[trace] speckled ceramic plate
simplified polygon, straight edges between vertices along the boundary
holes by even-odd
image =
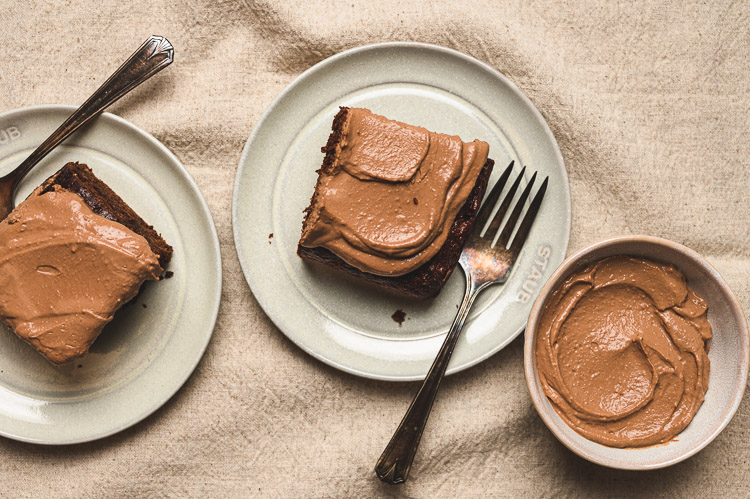
[[[233,227],[239,260],[255,297],[280,330],[308,353],[331,365],[357,375],[388,380],[416,380],[424,377],[442,342],[463,295],[464,280],[458,268],[437,299],[419,302],[394,295],[325,267],[303,263],[296,254],[304,208],[309,204],[323,156],[319,149],[326,143],[333,118],[340,105],[364,107],[383,115],[435,131],[456,134],[466,140],[481,139],[490,143],[490,157],[496,161],[493,182],[511,160],[550,176],[550,187],[525,249],[506,285],[487,289],[475,305],[447,370],[449,374],[480,362],[505,346],[523,330],[530,308],[539,289],[566,254],[570,225],[570,202],[567,176],[557,144],[542,116],[516,86],[489,66],[456,51],[430,45],[411,43],[385,43],[353,49],[324,60],[301,75],[278,96],[256,126],[244,150],[237,173],[233,201]],[[407,315],[401,326],[390,317],[399,309]]]
[[[92,347],[90,354],[69,365],[55,368],[16,336],[0,327],[0,434],[10,438],[43,444],[65,444],[89,441],[111,435],[140,421],[155,411],[179,389],[195,368],[211,337],[217,315],[221,291],[221,267],[218,239],[210,212],[195,183],[175,156],[153,137],[117,116],[105,113],[53,152],[30,173],[21,186],[17,202],[25,198],[33,188],[69,161],[85,162],[174,247],[174,257],[168,268],[175,273],[171,279],[147,283],[135,302],[122,307]],[[75,110],[69,106],[37,106],[0,114],[0,174],[5,174],[18,164]]]

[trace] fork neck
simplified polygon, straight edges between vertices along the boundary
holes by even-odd
[[[479,282],[474,279],[470,272],[463,268],[465,277],[465,290],[463,298],[451,329],[462,328],[464,322],[468,316],[468,312],[479,292],[485,288],[490,283],[484,282]]]

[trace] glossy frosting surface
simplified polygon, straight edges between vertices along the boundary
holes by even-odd
[[[148,279],[157,279],[162,269],[145,239],[122,225],[95,214],[78,195],[67,191],[58,190],[40,195],[34,195],[19,205],[0,225],[0,316],[17,335],[29,343],[53,363],[61,364],[85,354],[102,329],[112,318],[117,309],[136,295],[142,283]]]
[[[713,332],[707,320],[707,304],[687,286],[685,276],[675,266],[627,256],[618,256],[600,260],[573,274],[551,295],[540,320],[536,345],[536,361],[543,390],[562,419],[583,436],[599,443],[615,447],[640,447],[669,441],[688,425],[703,402],[708,385],[709,370],[708,347]]]
[[[348,113],[337,149],[333,171],[319,180],[317,201],[310,218],[309,229],[303,234],[301,245],[309,247],[324,246],[351,265],[369,273],[394,276],[406,274],[427,262],[444,244],[454,219],[468,197],[487,158],[489,145],[479,140],[465,144],[459,137],[430,132],[423,128],[398,122],[376,115],[365,109],[351,108]]]

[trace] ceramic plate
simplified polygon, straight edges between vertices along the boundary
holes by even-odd
[[[221,290],[221,269],[218,239],[209,210],[194,182],[177,158],[153,137],[117,116],[105,113],[53,152],[31,172],[20,187],[17,202],[23,200],[36,186],[70,160],[86,163],[174,247],[174,257],[168,268],[175,273],[172,278],[146,284],[135,302],[122,308],[93,345],[90,354],[69,365],[55,368],[15,335],[5,330],[0,332],[0,434],[14,439],[45,444],[65,444],[89,441],[111,435],[140,421],[160,407],[182,386],[199,361],[211,336],[217,315]],[[75,110],[69,106],[38,106],[0,114],[0,174],[4,174],[17,165]]]
[[[256,126],[245,147],[237,172],[233,202],[233,227],[239,260],[255,297],[280,330],[308,353],[331,365],[357,375],[386,380],[416,380],[424,377],[442,342],[464,293],[464,277],[458,268],[436,300],[418,301],[393,295],[327,268],[303,263],[295,253],[305,207],[309,204],[323,156],[319,149],[326,143],[333,117],[340,106],[366,107],[378,114],[436,131],[459,135],[467,141],[477,138],[490,143],[490,157],[496,161],[493,182],[512,160],[550,177],[550,187],[529,239],[507,284],[487,289],[474,307],[447,371],[451,374],[480,362],[505,346],[523,330],[537,291],[565,256],[570,231],[570,202],[567,176],[557,144],[542,116],[516,86],[487,65],[455,51],[431,45],[411,43],[385,43],[353,49],[324,60],[301,75],[278,96]],[[398,309],[407,315],[401,326],[391,318]]]

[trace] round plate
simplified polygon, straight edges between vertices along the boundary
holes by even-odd
[[[110,435],[139,422],[164,404],[185,382],[199,361],[212,334],[217,315],[221,291],[221,264],[217,234],[208,208],[193,180],[175,156],[155,138],[119,117],[105,113],[57,148],[24,179],[17,197],[18,204],[37,186],[66,163],[72,161],[84,162],[174,247],[174,255],[168,269],[174,272],[173,278],[145,284],[136,301],[123,307],[106,327],[88,355],[64,367],[55,367],[42,358],[35,350],[7,330],[0,330],[0,434],[17,440],[48,444],[66,444],[90,441]],[[76,109],[70,106],[36,106],[0,114],[0,175],[4,175],[18,164]]]
[[[435,46],[415,43],[386,43],[352,49],[325,60],[303,73],[277,97],[255,128],[244,149],[236,177],[233,201],[233,228],[239,260],[255,297],[280,330],[307,352],[326,363],[353,374],[384,380],[414,380],[424,378],[453,320],[464,291],[462,270],[456,270],[436,300],[418,301],[394,295],[329,268],[305,263],[295,254],[304,212],[312,196],[330,127],[339,106],[364,107],[392,119],[459,136],[466,142],[477,138],[488,142],[496,166],[491,182],[495,181],[511,160],[550,177],[550,186],[529,238],[506,285],[486,289],[475,304],[447,371],[451,374],[478,363],[504,347],[523,330],[534,299],[542,285],[565,256],[570,230],[570,200],[567,176],[559,149],[544,119],[518,88],[492,68],[459,52]],[[401,326],[391,318],[398,309],[407,315]]]

